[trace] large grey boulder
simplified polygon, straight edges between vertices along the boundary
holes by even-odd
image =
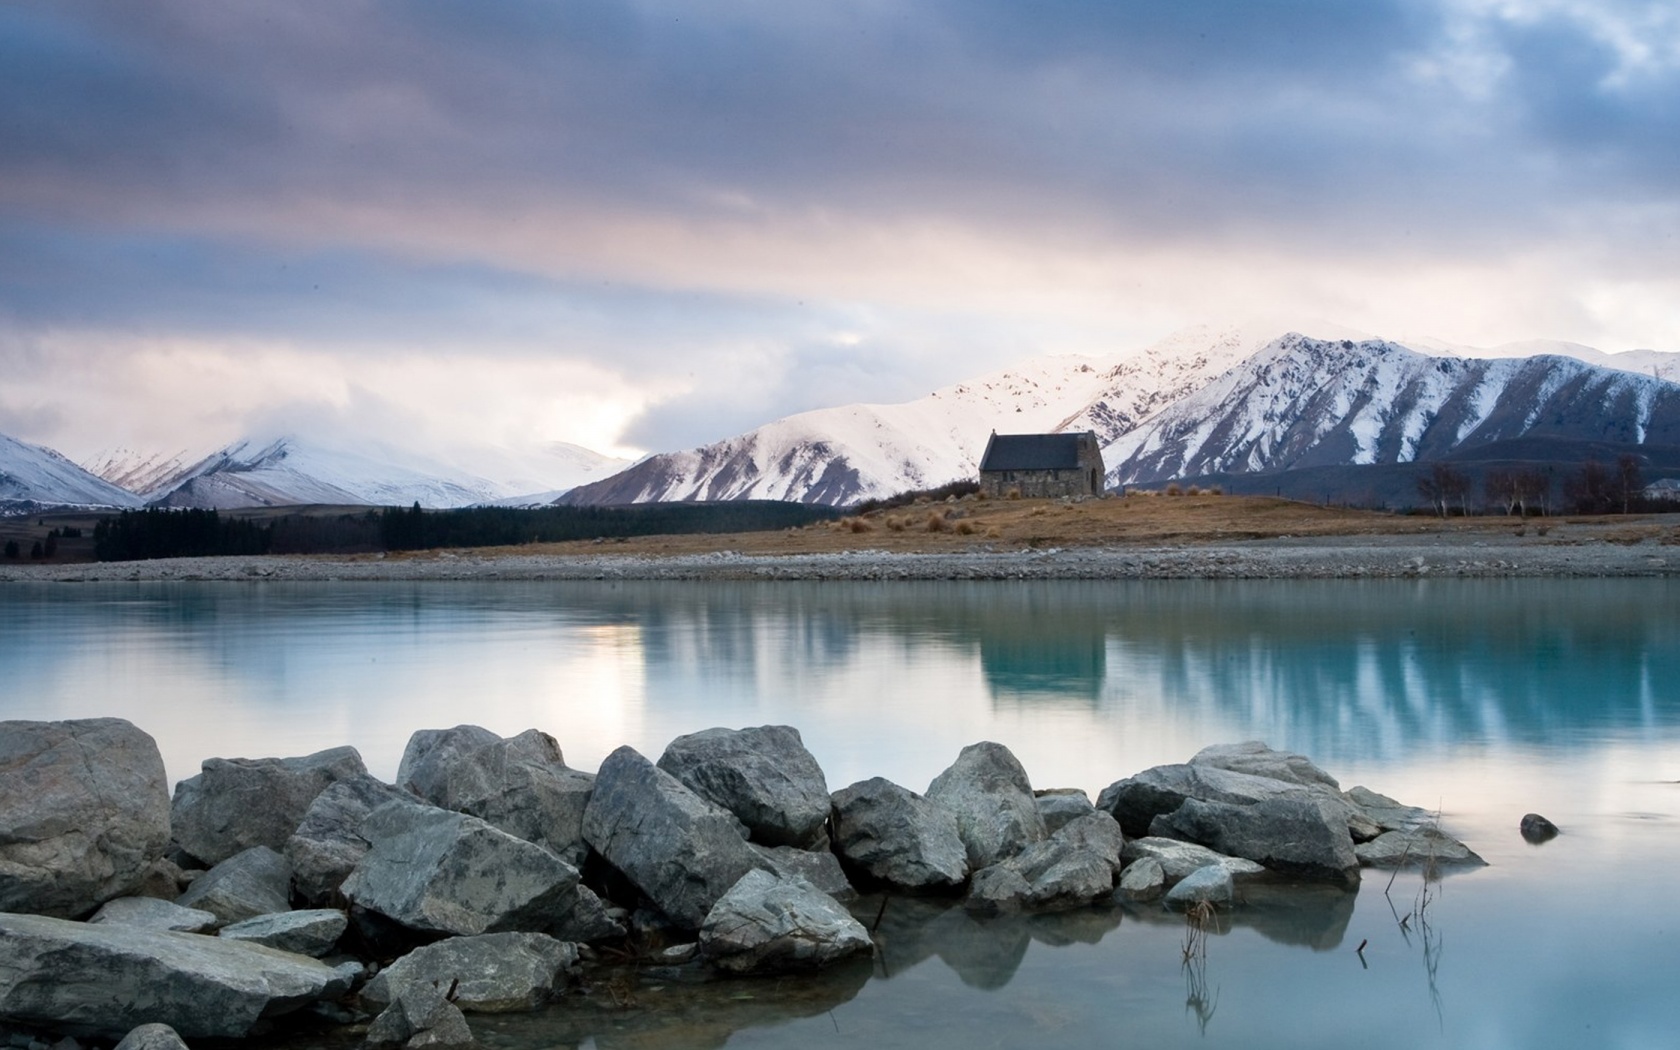
[[[371,848],[340,889],[347,901],[414,931],[458,936],[503,931],[545,931],[575,907],[579,872],[551,851],[511,835],[475,817],[414,802],[390,802],[371,812],[361,829]]]
[[[832,794],[836,852],[845,863],[887,885],[908,890],[938,890],[960,888],[968,874],[968,851],[958,830],[957,819],[948,809],[879,776],[844,788]]]
[[[212,930],[222,922],[217,916],[207,911],[181,906],[175,903],[147,897],[122,897],[107,902],[86,921],[97,924],[104,923],[135,926],[156,930],[171,930],[179,932],[202,932]]]
[[[763,869],[779,876],[803,878],[821,891],[840,901],[848,901],[857,897],[858,893],[847,878],[838,858],[831,850],[810,851],[797,849],[789,846],[767,847],[752,843],[753,849]]]
[[[259,944],[282,951],[319,958],[331,953],[348,926],[347,916],[341,911],[330,909],[311,909],[263,915],[223,927],[218,933],[219,937]]]
[[[1158,817],[1151,823],[1151,835],[1181,839],[1204,845],[1219,852],[1254,861],[1275,872],[1302,877],[1324,879],[1350,885],[1358,882],[1359,866],[1343,810],[1322,798],[1279,798],[1246,805],[1201,801],[1192,797],[1172,813]]]
[[[112,924],[88,924],[38,916],[0,914],[0,1016],[76,1035],[115,1040],[148,1021],[167,1024],[185,1038],[241,1038],[250,1034],[260,1020],[290,1012],[320,999],[337,997],[349,989],[349,977],[314,959],[214,937]]]
[[[997,743],[985,741],[964,747],[955,762],[933,780],[925,797],[951,811],[956,817],[960,836],[964,843],[970,868],[977,870],[999,862],[1046,838],[1047,833],[1028,776],[1009,748]]]
[[[1068,824],[1049,838],[975,874],[964,907],[981,914],[993,914],[1024,907],[1042,910],[1083,906],[1111,896],[1121,867],[1122,833],[1111,815],[1095,811]]]
[[[282,851],[317,796],[332,783],[367,772],[357,750],[347,746],[292,758],[214,758],[203,761],[200,774],[177,783],[171,811],[174,839],[182,851],[207,865],[214,865],[235,854],[259,845]]]
[[[1435,819],[1433,814],[1419,807],[1406,805],[1362,786],[1356,786],[1345,793],[1344,798],[1376,826],[1379,832],[1394,831],[1411,831],[1433,823]]]
[[[1316,782],[1301,764],[1316,770],[1300,756],[1267,750],[1261,753],[1239,750],[1233,755],[1221,749],[1205,749],[1197,757],[1209,756],[1209,761],[1154,767],[1103,789],[1096,807],[1113,814],[1129,837],[1145,837],[1154,818],[1177,810],[1186,799],[1243,806],[1280,799],[1307,799],[1325,802],[1336,809],[1354,838],[1365,840],[1376,836],[1382,829],[1330,784]],[[1225,768],[1218,761],[1276,772],[1276,776]],[[1249,745],[1228,745],[1230,749],[1243,749]]]
[[[177,901],[182,907],[198,909],[214,914],[221,923],[234,923],[258,916],[289,910],[290,904],[291,869],[285,858],[266,846],[256,846],[230,857],[200,876]]]
[[[1355,845],[1355,853],[1360,862],[1367,866],[1383,868],[1410,867],[1422,868],[1479,866],[1486,865],[1485,860],[1460,841],[1442,832],[1434,826],[1425,826],[1409,831],[1387,831],[1371,841]]]
[[[761,863],[747,842],[744,828],[731,813],[707,801],[627,745],[612,752],[602,764],[584,818],[584,838],[600,856],[648,897],[671,921],[688,930],[698,929],[712,907],[741,877]]]
[[[373,810],[390,801],[414,801],[414,795],[364,773],[335,782],[322,791],[310,805],[294,833],[286,841],[284,854],[293,868],[293,889],[305,902],[318,907],[333,904],[340,886],[371,847],[361,833],[361,825]]]
[[[148,1023],[137,1026],[125,1035],[117,1044],[115,1050],[187,1050],[187,1046],[178,1033],[168,1025],[159,1023]]]
[[[376,1010],[386,1008],[411,989],[424,986],[454,987],[454,1000],[464,1011],[489,1013],[531,1010],[557,997],[579,962],[576,946],[539,933],[496,933],[447,939],[414,950],[379,972],[359,993],[363,1002]]]
[[[759,869],[747,873],[712,907],[699,931],[700,953],[719,968],[732,973],[779,973],[820,968],[845,957],[873,950],[868,932],[842,905],[799,877],[785,878]]]
[[[1260,740],[1239,743],[1214,745],[1205,748],[1190,759],[1189,765],[1216,768],[1258,776],[1306,787],[1340,791],[1339,782],[1301,754],[1273,749]]]
[[[1117,889],[1119,896],[1128,901],[1139,902],[1155,900],[1166,891],[1166,879],[1164,867],[1160,861],[1153,857],[1144,857],[1127,866],[1122,872]]]
[[[1216,864],[1225,868],[1237,882],[1249,880],[1266,875],[1266,867],[1253,861],[1224,855],[1201,845],[1171,838],[1147,837],[1127,840],[1122,848],[1122,861],[1130,867],[1146,859],[1154,860],[1161,866],[1166,884],[1175,883],[1201,868]]]
[[[105,718],[54,722],[0,721],[0,911],[25,912],[75,918],[89,913],[105,901],[138,890],[151,863],[165,852],[170,834],[168,787],[160,754],[153,738],[122,719]]]
[[[745,825],[753,841],[771,846],[785,845],[803,848],[821,843],[830,809],[828,788],[822,770],[794,727],[772,725],[739,729],[713,728],[676,738],[667,747],[656,764],[700,796],[730,812]]]
[[[515,836],[548,848],[576,866],[581,865],[588,851],[582,840],[582,818],[596,778],[591,774],[566,767],[556,739],[533,728],[506,740],[476,726],[459,726],[447,731],[423,730],[412,735],[399,767],[399,783],[435,806],[473,815]]]

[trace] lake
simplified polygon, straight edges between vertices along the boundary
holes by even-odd
[[[984,922],[934,903],[894,900],[880,919],[878,959],[810,980],[639,988],[562,1003],[538,1015],[473,1020],[489,1046],[990,1047],[1111,1045],[1442,1047],[1672,1046],[1680,1027],[1680,910],[1671,891],[1680,845],[1680,581],[1656,579],[1030,583],[512,583],[8,585],[0,590],[0,718],[126,717],[158,738],[172,780],[193,774],[203,757],[293,755],[350,742],[389,780],[411,731],[472,721],[507,735],[535,726],[557,737],[571,766],[590,770],[622,742],[655,758],[673,736],[713,725],[794,724],[836,788],[878,774],[920,791],[970,742],[996,739],[1015,751],[1038,787],[1100,788],[1150,765],[1183,761],[1207,744],[1256,738],[1306,754],[1336,777],[1430,809],[1491,863],[1426,888],[1418,875],[1368,872],[1357,895],[1319,890],[1259,894],[1210,937],[1203,965],[1183,966],[1184,923],[1150,907]],[[1517,821],[1529,810],[1547,814],[1565,833],[1537,848],[1517,836]]]

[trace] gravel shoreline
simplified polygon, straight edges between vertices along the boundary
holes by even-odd
[[[1617,543],[1593,539],[1364,536],[1257,540],[1225,544],[916,553],[861,550],[816,554],[747,555],[732,551],[666,556],[435,552],[402,556],[265,556],[167,559],[143,562],[0,566],[0,582],[236,581],[603,580],[739,580],[1290,579],[1461,577],[1663,577],[1680,575],[1680,546],[1672,542]]]

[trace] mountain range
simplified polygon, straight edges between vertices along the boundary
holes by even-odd
[[[300,505],[596,505],[669,500],[773,499],[842,505],[974,476],[989,434],[1094,431],[1102,445],[1109,486],[1201,480],[1231,489],[1381,503],[1411,500],[1416,463],[1438,460],[1556,464],[1636,450],[1653,478],[1680,472],[1680,354],[1640,351],[1610,355],[1576,344],[1537,341],[1479,350],[1431,341],[1373,339],[1319,325],[1316,338],[1277,328],[1190,328],[1137,352],[1110,356],[1044,355],[901,404],[852,404],[793,415],[710,445],[649,456],[633,464],[560,442],[536,450],[472,449],[444,457],[424,455],[398,444],[283,435],[239,440],[203,456],[111,450],[78,466],[56,452],[0,436],[0,507],[26,510],[46,505],[216,507]]]

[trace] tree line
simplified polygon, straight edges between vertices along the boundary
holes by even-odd
[[[1482,473],[1482,505],[1510,516],[1548,516],[1557,513],[1591,514],[1630,513],[1660,509],[1644,495],[1645,481],[1638,457],[1625,453],[1612,465],[1589,459],[1559,481],[1555,467],[1535,466],[1522,468],[1494,467]],[[1445,518],[1454,512],[1467,517],[1471,512],[1472,476],[1450,463],[1434,462],[1416,477],[1417,492],[1434,512]]]

